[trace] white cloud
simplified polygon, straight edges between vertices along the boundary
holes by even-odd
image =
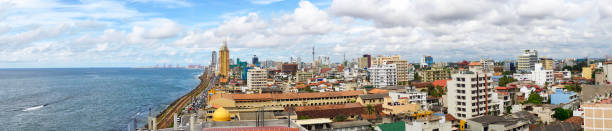
[[[282,0],[251,0],[251,3],[256,4],[265,5],[269,4],[284,1]]]

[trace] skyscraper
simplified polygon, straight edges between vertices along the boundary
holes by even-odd
[[[213,70],[216,70],[217,68],[217,61],[216,63],[217,59],[217,55],[216,51],[212,51],[210,68]]]
[[[225,40],[223,45],[219,51],[219,67],[220,82],[227,82],[229,77],[229,51],[227,45],[227,40]]]
[[[255,54],[252,59],[252,64],[256,65],[258,68],[260,66],[258,58]]]
[[[517,64],[518,62],[517,70],[524,71],[530,71],[535,69],[535,64],[538,62],[537,51],[533,49],[525,49],[527,50],[523,50],[522,54],[518,56],[518,59]]]

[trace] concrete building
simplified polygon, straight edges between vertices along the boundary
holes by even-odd
[[[228,82],[230,69],[229,60],[229,51],[227,45],[227,41],[224,41],[224,43],[220,50],[219,51],[219,64],[218,68],[219,70],[220,82],[224,82],[222,83]]]
[[[370,73],[370,81],[372,85],[376,88],[379,88],[389,86],[393,86],[397,85],[397,68],[395,64],[384,64],[382,65],[374,66],[368,70]]]
[[[420,104],[422,109],[429,109],[429,106],[427,102],[427,92],[422,92],[418,91],[415,87],[408,87],[404,90],[394,91],[389,91],[388,95],[393,101],[397,101],[401,98],[407,98],[410,103],[413,103]]]
[[[419,74],[423,82],[432,82],[436,80],[445,80],[450,79],[451,75],[451,71],[452,70],[439,67],[432,67],[431,69],[427,70],[421,70]]]
[[[335,122],[331,123],[332,131],[364,131],[369,129],[372,124],[366,120],[359,120],[355,121],[351,121],[339,122]]]
[[[494,97],[496,85],[491,78],[494,74],[491,72],[483,72],[482,67],[478,62],[471,62],[469,70],[462,70],[452,75],[452,79],[447,82],[447,95],[445,103],[448,103],[448,113],[454,116],[455,118],[464,120],[484,115],[496,115],[501,114],[499,107],[499,103],[496,103],[498,98]]]
[[[552,104],[564,104],[571,103],[577,101],[578,101],[578,94],[572,91],[568,91],[562,88],[556,88],[554,93],[550,94],[551,105]]]
[[[408,98],[401,98],[396,101],[392,100],[391,97],[385,97],[384,100],[384,104],[382,105],[383,109],[382,113],[386,115],[390,115],[409,114],[414,114],[414,113],[422,110],[420,104],[412,103],[409,102]]]
[[[281,67],[281,72],[288,74],[294,74],[296,73],[298,69],[298,65],[296,64],[282,64]]]
[[[444,115],[438,116],[440,115],[430,115],[432,116],[423,117],[416,120],[410,122],[406,122],[405,129],[406,127],[406,131],[450,131],[455,130],[457,129],[453,129],[453,125],[451,121],[446,120]]]
[[[542,64],[545,70],[553,70],[554,68],[554,62],[552,58],[541,57],[539,63],[541,63]]]
[[[529,121],[525,119],[519,118],[505,118],[500,116],[496,116],[487,115],[474,118],[468,119],[467,121],[468,127],[467,125],[468,130],[473,131],[529,131]]]
[[[518,56],[518,59],[517,64],[518,62],[517,70],[524,71],[530,71],[534,69],[535,67],[535,65],[538,61],[537,51],[533,49],[525,49],[527,50],[523,50],[521,55]]]
[[[272,94],[268,93],[256,94],[217,94],[213,95],[209,102],[209,105],[216,105],[222,107],[235,107],[242,108],[265,107],[278,107],[301,106],[328,105],[331,104],[341,104],[350,103],[356,100],[359,95],[364,94],[364,91],[343,91],[339,92],[328,92],[306,93],[294,93]]]
[[[311,72],[297,72],[296,75],[296,81],[298,82],[302,82],[306,83],[307,82],[312,78],[313,78],[313,73]]]
[[[385,64],[395,64],[397,69],[397,82],[399,83],[403,83],[407,84],[411,79],[410,76],[410,72],[409,65],[407,60],[402,60],[400,56],[398,55],[394,55],[396,56],[380,56],[373,60],[372,62],[372,66],[377,66]]]
[[[247,71],[247,86],[251,89],[260,89],[266,87],[267,87],[267,73],[268,73],[266,69],[262,69],[258,67],[254,68]]]
[[[582,70],[582,77],[588,80],[591,80],[592,78],[593,68],[590,66],[586,67],[583,67]]]
[[[584,130],[587,131],[595,131],[612,130],[612,118],[612,104],[606,103],[608,104],[586,104],[582,105],[582,109],[584,110]]]
[[[531,73],[531,80],[535,81],[536,84],[541,85],[545,85],[545,83],[553,84],[554,80],[553,70],[547,70],[543,67],[541,63],[537,63],[534,67],[535,67],[533,71]]]
[[[480,64],[482,65],[483,69],[485,69],[487,71],[494,71],[495,64],[494,66],[495,61],[491,59],[480,59]]]
[[[362,69],[366,68],[370,68],[371,66],[372,61],[371,60],[371,55],[367,54],[364,54],[363,57],[359,58],[358,61],[358,67]]]

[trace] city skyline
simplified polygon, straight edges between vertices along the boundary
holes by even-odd
[[[481,58],[492,58],[496,60],[516,59],[523,49],[538,49],[538,55],[558,59],[573,57],[603,58],[612,52],[612,47],[608,42],[612,36],[612,2],[591,0],[579,1],[546,0],[536,1],[414,1],[392,0],[385,1],[349,0],[316,0],[308,1],[286,0],[252,0],[220,2],[216,1],[157,0],[101,1],[53,1],[23,0],[23,1],[0,1],[0,29],[0,68],[73,67],[120,67],[149,66],[159,64],[209,64],[212,51],[219,51],[224,39],[228,39],[228,47],[231,52],[229,58],[234,59],[250,60],[254,54],[261,60],[289,61],[290,57],[301,57],[303,62],[310,62],[312,47],[316,49],[316,56],[329,56],[333,63],[343,61],[345,53],[347,60],[366,54],[391,56],[400,55],[411,63],[418,63],[423,55],[433,56],[435,62],[446,61],[477,60]],[[381,8],[372,9],[371,4]]]

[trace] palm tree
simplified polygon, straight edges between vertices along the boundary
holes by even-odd
[[[371,114],[375,112],[375,110],[373,106],[371,105],[367,105],[366,108],[367,106],[367,110],[368,114]]]

